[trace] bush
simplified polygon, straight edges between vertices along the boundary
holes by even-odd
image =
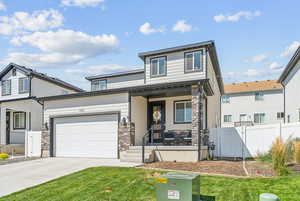
[[[296,163],[300,164],[300,141],[295,141],[294,144],[294,158]]]
[[[257,153],[257,159],[260,161],[267,163],[272,163],[272,156],[271,152],[266,152],[268,153]]]
[[[9,158],[9,155],[5,153],[0,153],[0,160],[5,160]]]
[[[286,145],[281,138],[276,138],[275,142],[273,143],[272,148],[271,150],[273,167],[277,174],[281,176],[287,174],[288,171],[286,170],[287,154],[287,149]]]

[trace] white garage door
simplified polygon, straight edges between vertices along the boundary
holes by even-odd
[[[118,115],[99,115],[97,116],[86,116],[74,117],[54,118],[54,150],[55,156],[60,157],[87,157],[110,158],[118,158]]]

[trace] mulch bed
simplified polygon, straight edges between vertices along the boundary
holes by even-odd
[[[242,162],[238,161],[200,161],[202,162],[197,162],[193,163],[189,162],[158,162],[146,164],[142,167],[146,168],[157,169],[162,169],[178,171],[187,171],[203,173],[208,174],[222,175],[233,176],[247,176],[242,166]]]
[[[177,171],[183,171],[198,172],[204,174],[220,175],[229,176],[246,177],[247,175],[243,168],[243,161],[203,161],[194,163],[188,162],[158,162],[146,164],[142,166],[143,168],[172,170]],[[270,177],[275,176],[275,172],[272,169],[270,165],[257,161],[247,161],[246,164],[247,170],[249,174],[248,176],[253,177]]]

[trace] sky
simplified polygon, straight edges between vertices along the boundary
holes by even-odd
[[[300,44],[300,23],[299,0],[228,0],[224,1],[216,0],[205,1],[201,0],[187,0],[183,1],[165,0],[41,0],[0,0],[0,65],[1,69],[11,62],[26,66],[49,75],[57,77],[85,89],[89,89],[89,82],[83,78],[87,76],[143,68],[143,61],[136,55],[141,52],[210,40],[215,41],[224,83],[240,82],[270,79],[277,79],[297,48]]]

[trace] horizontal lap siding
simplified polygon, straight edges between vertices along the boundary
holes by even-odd
[[[112,112],[120,112],[122,118],[128,118],[128,110],[129,106],[128,99],[128,93],[124,93],[120,94],[117,94],[97,96],[68,99],[59,100],[53,101],[46,101],[45,104],[44,120],[47,122],[51,116],[67,115],[76,114],[93,113]]]
[[[144,73],[139,73],[141,74],[136,74],[123,76],[117,77],[107,78],[107,88],[110,89],[121,88],[125,87],[129,87],[143,85],[144,83]]]
[[[150,72],[150,59],[154,57],[150,57],[146,58],[146,84],[150,84],[163,83],[170,82],[187,81],[194,80],[205,79],[206,60],[206,56],[203,57],[203,72],[199,72],[187,73],[184,72],[184,56],[185,52],[191,52],[189,51],[182,51],[178,52],[161,55],[159,56],[166,56],[167,58],[167,75],[162,77],[156,77],[158,78],[152,77],[151,79]],[[195,51],[200,49],[196,49],[192,51]],[[205,49],[202,50],[205,52]],[[156,57],[160,57],[158,56],[153,56]]]

